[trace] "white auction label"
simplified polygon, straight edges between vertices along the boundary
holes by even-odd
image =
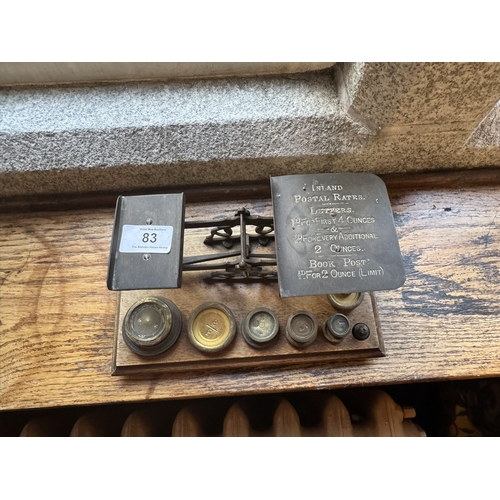
[[[120,243],[119,252],[124,253],[142,253],[146,252],[155,253],[169,253],[171,249],[173,230],[173,226],[159,226],[137,225],[123,225],[122,234]]]

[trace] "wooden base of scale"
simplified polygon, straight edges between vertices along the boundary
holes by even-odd
[[[384,350],[374,293],[365,293],[362,303],[354,310],[345,314],[349,319],[352,328],[356,323],[365,323],[370,329],[371,335],[364,341],[355,340],[351,332],[341,341],[332,344],[323,334],[325,321],[336,312],[326,296],[297,297],[284,299],[279,297],[277,283],[245,283],[229,282],[204,283],[203,276],[207,273],[195,272],[185,276],[182,288],[173,290],[128,291],[119,293],[113,359],[113,375],[128,375],[152,372],[191,372],[210,369],[218,370],[233,369],[253,370],[261,367],[308,364],[315,361],[324,362],[329,360],[351,358],[355,359],[384,356]],[[164,353],[152,356],[141,356],[131,351],[124,342],[122,334],[123,320],[129,308],[138,300],[149,296],[163,296],[174,302],[180,310],[183,322],[181,333],[176,343]],[[188,336],[188,318],[195,308],[206,302],[220,302],[229,308],[235,316],[237,326],[235,338],[224,350],[213,353],[201,352],[190,343]],[[270,345],[260,349],[249,346],[241,333],[242,322],[246,314],[257,307],[266,307],[274,311],[280,322],[280,332]],[[316,340],[309,346],[299,349],[290,344],[285,335],[286,322],[290,314],[300,310],[308,311],[315,316],[319,326]]]

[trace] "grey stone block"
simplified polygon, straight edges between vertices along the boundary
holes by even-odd
[[[500,64],[480,63],[440,64],[408,63],[343,63],[334,65],[334,72],[268,77],[61,87],[0,88],[0,196],[134,190],[145,188],[161,189],[174,186],[262,180],[274,175],[310,172],[357,171],[378,173],[407,172],[437,169],[500,166],[499,141],[482,142],[473,135],[480,122],[483,129],[496,123],[494,117],[482,121],[500,97]]]
[[[123,180],[113,178],[124,175],[130,182],[140,180],[140,185],[149,184],[142,174],[131,174],[136,167],[149,174],[154,166],[165,172],[167,166],[173,166],[163,178],[175,183],[222,181],[235,178],[213,169],[209,163],[226,161],[339,154],[354,150],[371,136],[371,132],[345,115],[339,104],[335,86],[330,76],[311,74],[289,77],[177,82],[168,84],[141,83],[90,87],[4,89],[0,91],[1,116],[0,121],[0,174],[4,173],[3,194],[20,194],[20,186],[15,186],[15,172],[32,173],[47,171],[73,171],[76,184],[72,185],[67,175],[38,176],[32,183],[27,175],[22,183],[49,192],[113,188]],[[101,182],[98,187],[92,178],[86,179],[86,171],[92,173],[94,169],[108,169],[106,174],[100,173]],[[194,171],[206,167],[201,174]],[[44,184],[50,176],[52,183]],[[267,174],[261,171],[260,178]]]
[[[500,146],[500,101],[499,101],[471,135],[467,142],[467,146],[477,148],[495,148]]]

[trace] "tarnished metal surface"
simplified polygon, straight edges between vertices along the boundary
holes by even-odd
[[[291,314],[288,319],[286,325],[285,334],[288,341],[295,347],[300,348],[304,348],[312,344],[316,340],[318,329],[318,324],[314,315],[311,312],[299,310]]]
[[[332,342],[337,342],[345,338],[345,336],[349,333],[350,329],[350,323],[348,318],[344,315],[339,313],[335,313],[329,317],[325,323],[324,330],[324,334],[327,339]]]
[[[249,312],[243,320],[241,330],[244,338],[251,347],[262,348],[266,346],[275,339],[280,327],[278,317],[271,309],[264,307],[259,307]]]
[[[128,347],[137,354],[147,356],[157,355],[166,351],[177,341],[182,328],[182,319],[180,311],[174,303],[165,297],[153,297],[144,298],[138,301],[128,310],[123,322],[122,332],[123,334],[123,339]]]
[[[327,297],[329,301],[335,309],[339,311],[343,311],[347,312],[352,310],[359,306],[362,302],[364,293],[362,292],[354,292],[349,294],[329,294]]]
[[[181,286],[181,275],[184,229],[184,193],[174,194],[135,196],[120,196],[117,202],[108,270],[107,286],[110,290],[161,289],[177,288]]]
[[[380,178],[372,174],[333,174],[291,175],[271,178],[277,253],[278,279],[281,297],[344,293],[396,289],[404,283],[405,274],[391,208],[385,185]]]

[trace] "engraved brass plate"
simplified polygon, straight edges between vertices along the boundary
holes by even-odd
[[[291,175],[271,178],[271,183],[275,226],[278,279],[281,297],[333,294],[396,289],[405,282],[405,273],[390,203],[384,182],[374,174],[354,173],[337,174],[323,174]]]

